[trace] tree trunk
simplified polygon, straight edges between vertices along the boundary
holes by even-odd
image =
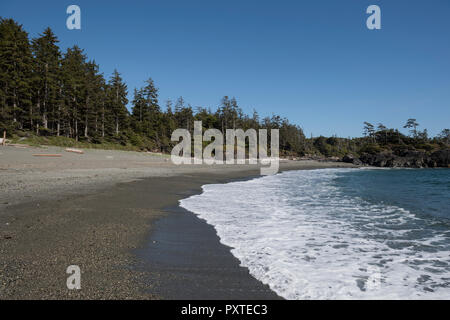
[[[42,119],[44,128],[47,129],[48,129],[48,122],[47,115],[45,111],[45,100],[44,102],[44,111]]]
[[[78,140],[78,122],[76,118],[75,119],[75,138],[77,142]]]
[[[45,129],[48,129],[47,107],[48,91],[48,82],[47,78],[48,72],[48,65],[46,62],[45,69],[45,87],[44,92],[43,111],[43,124]]]
[[[86,102],[85,119],[85,120],[84,137],[87,138],[88,136],[88,122],[89,106],[89,95],[87,95]]]
[[[57,123],[57,134],[58,138],[60,135],[60,131],[61,127],[60,125],[61,119],[61,108],[62,110],[61,104],[61,100],[60,100],[58,104],[58,108]],[[59,94],[58,99],[61,99],[62,96],[62,89],[60,86],[59,90]]]
[[[88,136],[88,117],[86,113],[85,118],[85,122],[84,137],[87,138]]]
[[[5,95],[3,96],[2,113],[2,117],[3,115],[6,119],[6,109],[5,111],[6,105],[6,98],[7,94],[6,93],[8,92],[8,88],[7,84],[5,84],[5,88],[4,91]]]
[[[16,90],[14,87],[13,94],[13,122],[16,123],[17,121],[16,110],[17,106],[16,101]]]
[[[33,130],[33,111],[32,104],[30,104],[29,112],[30,120],[30,129]]]
[[[102,138],[106,137],[105,136],[105,110],[103,105],[102,114]]]
[[[101,114],[102,121],[101,119],[102,123],[101,125],[102,127],[102,138],[106,137],[105,136],[105,104],[103,100],[102,103],[102,116]]]
[[[61,136],[60,135],[60,119],[61,107],[62,106],[58,105],[58,110],[57,125],[57,137]]]

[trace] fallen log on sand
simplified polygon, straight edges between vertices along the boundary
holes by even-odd
[[[60,154],[33,154],[33,156],[38,157],[62,157],[62,155]]]
[[[24,144],[14,144],[8,143],[5,145],[14,147],[19,148],[28,148],[31,146]]]
[[[84,154],[84,151],[78,149],[66,148],[65,150],[66,152],[70,152],[80,154]]]

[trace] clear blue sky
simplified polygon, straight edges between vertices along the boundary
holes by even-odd
[[[149,0],[145,1],[86,1],[74,0],[42,1],[1,0],[0,16],[17,19],[33,38],[49,25],[58,36],[63,49],[76,44],[85,50],[89,58],[94,58],[107,78],[116,67],[128,85],[130,99],[134,88],[142,86],[145,79],[152,76],[159,88],[161,104],[168,98],[174,100],[181,95],[193,106],[216,107],[224,95],[235,96],[243,109],[250,113],[254,107],[263,115],[279,114],[302,126],[307,135],[361,136],[362,121],[381,122],[390,127],[401,127],[409,116],[417,118],[422,128],[427,128],[433,135],[450,125],[450,0],[397,0],[382,1],[350,0],[264,1],[260,0],[190,1]],[[66,9],[72,3],[81,7],[82,31],[66,30]],[[382,29],[370,31],[366,27],[366,8],[372,4],[380,5],[382,14]]]

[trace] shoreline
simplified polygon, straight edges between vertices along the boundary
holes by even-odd
[[[109,184],[94,177],[100,170],[115,174],[110,168],[105,168],[104,162],[100,161],[97,165],[87,169],[89,188],[76,188],[70,193],[37,190],[37,196],[9,204],[0,208],[0,253],[2,257],[0,264],[0,299],[163,299],[171,296],[159,291],[157,282],[148,280],[164,277],[172,278],[168,270],[147,267],[136,253],[150,244],[149,239],[162,228],[158,222],[163,217],[176,216],[167,210],[178,206],[178,200],[200,192],[202,184],[225,183],[233,180],[259,176],[259,167],[246,165],[242,166],[185,167],[179,168],[155,161],[138,170],[127,168],[120,179],[112,175]],[[249,287],[264,292],[267,298],[274,298],[271,292],[238,266],[237,259],[220,243],[214,230],[207,238],[212,243],[210,249],[200,258],[207,262],[210,252],[221,252],[224,263],[229,266],[233,278],[248,283]],[[341,163],[318,163],[312,162],[281,163],[280,171],[291,169],[309,169],[329,167],[352,167]],[[66,286],[66,268],[70,265],[79,265],[81,270],[81,290],[68,290]],[[51,175],[60,176],[59,171],[46,172],[39,168],[35,170],[40,180],[34,181],[37,185]],[[15,170],[0,170],[0,175],[9,174],[14,178]],[[23,186],[16,195],[22,195],[32,191]],[[205,236],[205,230],[211,227],[205,221],[200,233]],[[28,169],[19,169],[19,174],[24,177]],[[77,169],[70,164],[63,171]],[[242,290],[242,298],[251,296]],[[124,157],[134,157],[134,153],[129,153]],[[190,222],[198,218],[192,214]],[[184,230],[181,224],[174,223],[179,227]],[[43,163],[42,159],[33,161]]]
[[[179,206],[179,200],[201,193],[205,184],[202,177],[196,176],[191,180],[192,185],[196,187],[177,200],[177,204],[163,209],[165,214],[155,220],[153,230],[149,233],[143,246],[134,252],[142,263],[142,269],[151,270],[145,282],[154,284],[153,292],[163,299],[178,300],[276,300],[284,299],[279,296],[266,285],[255,278],[250,274],[248,268],[241,266],[241,262],[230,253],[232,248],[221,243],[214,226],[209,224],[194,213]],[[226,183],[253,179],[261,176],[252,174],[244,177],[226,178],[221,177],[209,178],[206,184]]]
[[[158,274],[146,273],[151,275],[145,279],[147,284],[155,283],[154,292],[163,299],[176,300],[285,300],[268,286],[251,275],[247,267],[241,266],[241,262],[231,252],[232,248],[222,243],[214,226],[209,224],[196,214],[180,206],[179,201],[194,195],[201,194],[203,185],[216,184],[224,184],[239,181],[243,181],[261,178],[256,170],[237,177],[210,177],[206,181],[200,182],[197,177],[190,180],[195,187],[177,200],[177,204],[163,209],[165,213],[154,221],[154,227],[148,234],[147,239],[142,247],[134,251],[136,255],[142,263],[140,270],[150,269]],[[340,166],[328,163],[328,166],[291,167],[280,170],[277,174],[292,170],[311,170],[331,168],[354,168],[347,166]]]

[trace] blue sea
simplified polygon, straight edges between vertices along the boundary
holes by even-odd
[[[273,290],[286,299],[450,299],[450,169],[359,169],[330,169],[291,171],[246,181],[203,186],[203,193],[180,201],[181,206],[193,212],[215,227],[222,243],[231,247],[233,253],[254,277],[269,285]]]

